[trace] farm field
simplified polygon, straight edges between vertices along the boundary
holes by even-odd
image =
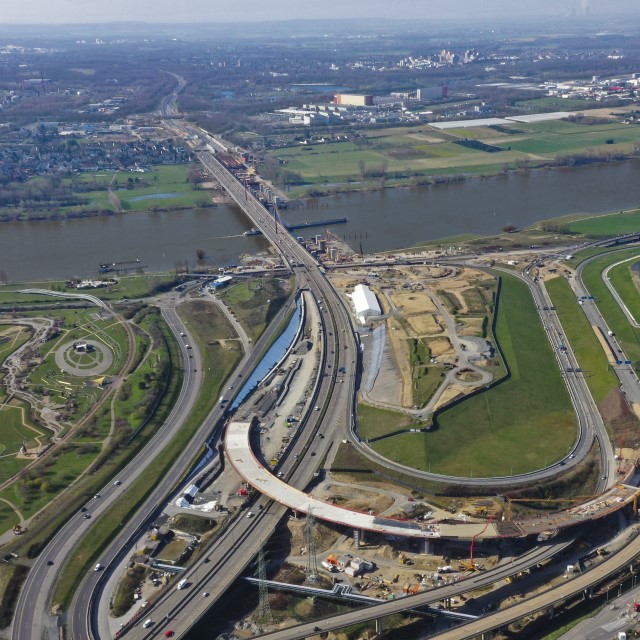
[[[457,404],[436,416],[436,430],[428,433],[413,433],[378,441],[374,446],[378,452],[393,460],[413,467],[438,473],[469,477],[494,476],[523,473],[553,463],[567,453],[576,438],[576,423],[569,397],[528,288],[515,277],[501,274],[502,286],[497,313],[496,338],[511,371],[511,377],[492,388]]]
[[[342,183],[358,183],[381,179],[400,181],[417,176],[496,173],[506,168],[512,169],[525,162],[534,167],[553,161],[559,156],[580,152],[597,153],[628,152],[631,145],[640,142],[640,129],[613,120],[609,123],[583,124],[564,120],[537,122],[440,130],[424,125],[417,127],[373,130],[364,137],[351,141],[309,144],[272,150],[267,155],[279,161],[281,178],[289,174],[298,176],[291,190],[292,196],[302,193],[307,186],[324,184],[330,186]],[[457,144],[460,140],[475,141],[503,149],[492,153],[487,150]]]

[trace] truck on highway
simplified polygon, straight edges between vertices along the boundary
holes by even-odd
[[[185,588],[188,584],[188,582],[186,579],[182,579],[178,582],[177,586],[177,590],[181,590]]]

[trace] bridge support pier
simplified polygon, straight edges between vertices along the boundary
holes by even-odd
[[[432,540],[429,540],[425,538],[424,540],[424,544],[422,554],[427,555],[434,555],[434,544]]]
[[[383,622],[382,618],[377,618],[375,621],[375,627],[376,637],[381,639],[384,635]]]

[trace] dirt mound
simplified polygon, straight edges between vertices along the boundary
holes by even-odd
[[[640,440],[640,421],[637,416],[633,413],[627,404],[625,399],[619,389],[613,389],[607,395],[603,401],[599,404],[599,409],[605,422],[612,428],[614,435],[614,443],[616,447],[633,446]]]

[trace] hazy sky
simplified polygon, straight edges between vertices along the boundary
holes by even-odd
[[[531,15],[566,16],[572,13],[586,10],[595,15],[637,9],[639,0],[373,0],[240,0],[235,2],[226,0],[0,0],[0,24],[77,23],[99,23],[119,21],[139,21],[172,23],[179,22],[259,21],[266,20],[353,18],[447,19],[461,17],[467,20]]]

